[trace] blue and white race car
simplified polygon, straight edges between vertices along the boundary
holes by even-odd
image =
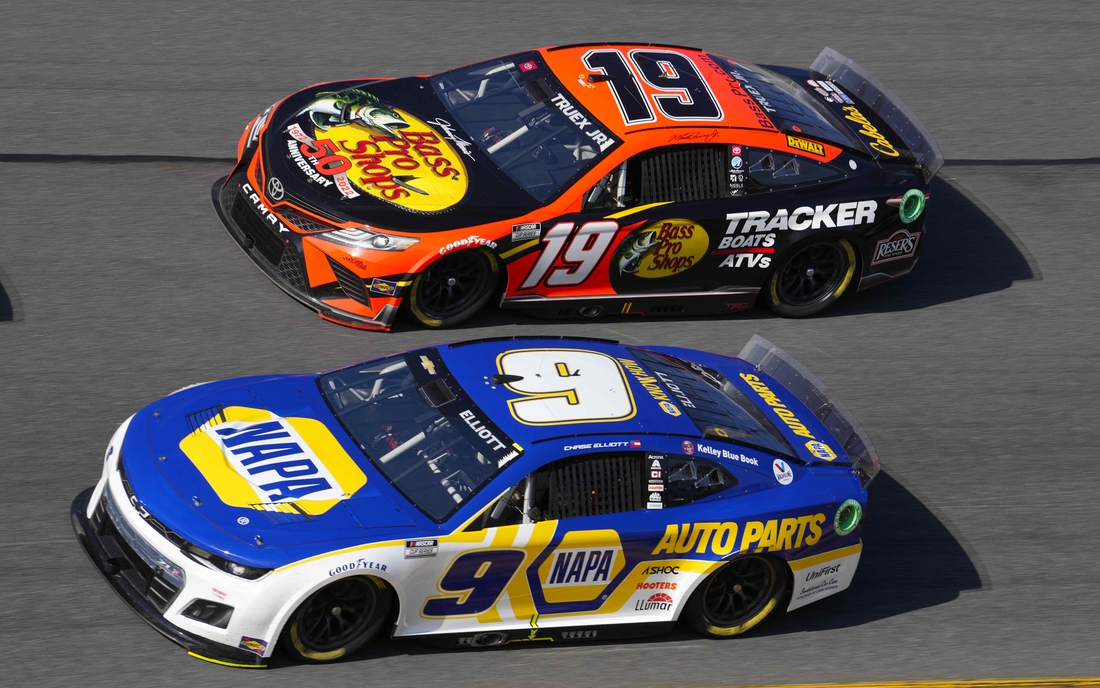
[[[188,387],[144,408],[121,425],[107,447],[102,479],[75,499],[71,514],[79,540],[108,582],[141,617],[196,657],[234,666],[265,666],[277,648],[301,660],[327,663],[361,650],[379,632],[457,647],[632,637],[667,630],[680,619],[704,635],[723,637],[746,632],[779,607],[793,610],[848,588],[858,563],[867,487],[880,469],[873,447],[856,421],[810,372],[768,341],[755,336],[735,359],[681,348],[624,346],[607,340],[564,338],[497,338],[424,348],[326,373],[243,378]]]

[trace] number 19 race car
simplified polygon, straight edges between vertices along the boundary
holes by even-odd
[[[276,284],[326,319],[362,329],[389,329],[401,307],[423,327],[443,327],[463,322],[491,300],[547,317],[731,313],[750,308],[759,295],[773,311],[792,318],[816,314],[844,295],[909,273],[921,252],[930,180],[944,161],[931,134],[894,94],[860,66],[827,47],[807,69],[764,67],[695,49],[649,44],[592,44],[532,50],[428,77],[353,80],[312,86],[280,101],[249,122],[238,144],[238,164],[212,191],[215,208],[234,239]]]
[[[277,647],[291,657],[312,662],[336,661],[361,649],[380,631],[455,648],[612,639],[658,633],[680,620],[704,635],[726,638],[749,630],[778,608],[796,609],[848,588],[862,552],[862,517],[879,460],[859,424],[810,372],[774,345],[754,336],[736,359],[680,348],[623,346],[606,340],[502,337],[420,349],[326,373],[245,378],[192,386],[149,405],[121,425],[108,445],[101,480],[74,500],[71,517],[81,545],[116,592],[148,623],[198,658],[235,666],[265,666]]]

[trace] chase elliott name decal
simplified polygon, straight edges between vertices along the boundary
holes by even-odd
[[[244,407],[229,407],[224,410],[225,421],[215,418],[184,438],[179,446],[208,482],[223,502],[231,506],[280,511],[278,504],[292,502],[301,510],[314,515],[324,513],[338,502],[351,496],[367,482],[366,476],[325,426],[317,420],[308,418],[282,418],[266,410]]]

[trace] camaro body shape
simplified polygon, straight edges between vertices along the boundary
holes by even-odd
[[[879,459],[856,421],[811,373],[775,346],[755,336],[736,359],[670,347],[628,347],[604,340],[507,338],[443,345],[358,364],[332,373],[243,378],[185,388],[144,408],[122,424],[108,445],[101,480],[73,502],[73,523],[83,547],[112,586],[148,623],[199,658],[240,666],[265,666],[281,637],[296,645],[305,603],[340,582],[370,580],[394,598],[385,620],[394,635],[458,646],[602,639],[661,632],[702,602],[696,590],[741,561],[773,567],[773,587],[743,619],[701,628],[717,636],[745,631],[777,607],[796,608],[848,588],[861,553],[861,516]],[[310,654],[298,646],[300,656],[323,661],[341,656],[344,648]]]
[[[785,315],[809,315],[844,294],[909,273],[924,246],[924,209],[931,178],[943,162],[935,140],[898,98],[857,64],[826,48],[810,70],[756,65],[691,48],[641,44],[589,44],[528,51],[429,77],[357,80],[315,85],[281,100],[248,123],[238,145],[238,164],[213,190],[214,206],[235,240],[277,285],[327,319],[356,327],[388,330],[401,306],[425,327],[445,326],[466,317],[498,294],[500,307],[520,308],[548,317],[728,313],[749,309],[759,295]],[[830,247],[794,260],[811,243]]]

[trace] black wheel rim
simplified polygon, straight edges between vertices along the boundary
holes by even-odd
[[[731,562],[712,575],[707,581],[703,601],[705,617],[713,625],[723,627],[737,626],[753,618],[765,608],[775,592],[776,580],[775,568],[767,561],[759,557],[745,557]]]
[[[443,319],[460,314],[482,295],[490,279],[490,267],[488,259],[479,251],[459,251],[444,258],[432,265],[424,272],[419,284],[417,299],[419,308],[426,315],[435,319]]]
[[[820,243],[804,248],[788,260],[778,277],[778,294],[782,302],[792,305],[807,305],[821,300],[832,294],[841,282],[848,268],[848,262],[843,250],[839,245],[831,243]]]
[[[298,638],[308,650],[316,652],[328,652],[344,647],[366,629],[375,613],[379,598],[377,586],[370,581],[360,578],[350,578],[333,584],[317,592],[305,603],[298,621]]]

